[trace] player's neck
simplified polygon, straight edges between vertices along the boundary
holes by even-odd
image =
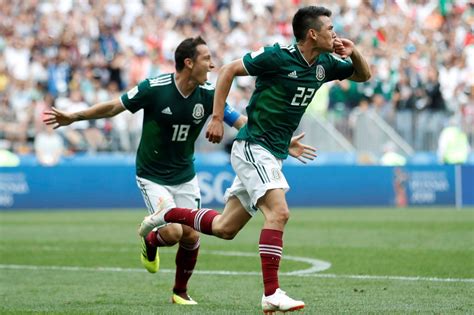
[[[181,93],[182,95],[186,97],[190,95],[198,85],[198,82],[194,80],[187,74],[183,72],[176,72],[175,75],[175,82],[178,89]]]
[[[308,42],[299,42],[297,45],[300,52],[309,65],[312,65],[321,53],[320,50],[316,49]]]

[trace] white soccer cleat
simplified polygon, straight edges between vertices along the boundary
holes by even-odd
[[[264,295],[262,298],[262,309],[265,314],[273,314],[276,312],[289,312],[302,309],[305,307],[305,303],[302,301],[298,301],[288,297],[284,291],[278,288],[273,295],[267,296]]]
[[[167,224],[164,218],[165,214],[170,210],[175,207],[174,200],[161,198],[157,206],[158,210],[150,215],[145,217],[140,226],[138,230],[138,234],[142,237],[146,237],[153,229],[157,227],[159,228]]]

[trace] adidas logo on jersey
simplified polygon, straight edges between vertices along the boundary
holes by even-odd
[[[296,71],[293,71],[289,73],[288,76],[288,77],[293,78],[298,78]]]
[[[161,113],[169,115],[172,115],[172,113],[169,107],[167,107],[161,111]]]

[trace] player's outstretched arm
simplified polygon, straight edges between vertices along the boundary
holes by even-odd
[[[240,59],[225,65],[220,69],[215,91],[213,105],[213,113],[206,131],[206,138],[213,143],[218,143],[222,140],[224,132],[223,125],[225,102],[230,90],[234,77],[239,76],[248,75]]]
[[[336,38],[334,45],[335,47],[335,53],[339,54],[343,58],[350,57],[354,68],[354,72],[348,79],[353,81],[360,82],[364,82],[369,80],[371,76],[370,67],[365,59],[357,49],[352,41],[344,38]]]
[[[61,126],[66,126],[76,121],[85,120],[96,119],[110,117],[117,115],[125,110],[119,99],[114,100],[98,103],[94,105],[86,110],[72,113],[69,113],[53,108],[49,111],[45,111],[44,113],[46,117],[43,121],[48,125],[52,125],[55,130]]]
[[[304,137],[305,133],[304,132],[296,136],[292,137],[290,144],[289,150],[289,154],[303,163],[305,164],[308,162],[305,160],[314,160],[317,156],[316,152],[316,148],[313,147],[302,143],[298,141],[300,140]]]

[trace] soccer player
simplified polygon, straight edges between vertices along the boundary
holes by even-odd
[[[214,87],[207,83],[207,73],[214,68],[209,50],[204,40],[200,37],[186,39],[177,46],[175,53],[175,73],[163,74],[155,78],[144,80],[118,99],[96,104],[84,111],[73,113],[68,113],[54,109],[44,112],[48,117],[44,122],[57,128],[68,125],[76,121],[109,117],[114,116],[126,110],[133,112],[144,109],[144,115],[142,135],[136,158],[136,180],[150,214],[157,210],[159,202],[162,198],[169,200],[174,207],[200,208],[200,192],[193,163],[194,144],[207,119],[211,115],[213,106]],[[156,273],[159,267],[159,259],[157,247],[180,244],[176,255],[176,273],[172,299],[173,303],[184,304],[196,304],[187,293],[187,283],[191,276],[197,260],[199,245],[199,233],[187,226],[178,224],[170,224],[150,232],[142,238],[142,248],[141,261],[149,272]],[[314,148],[299,143],[303,133],[292,140],[291,154],[301,160],[314,158]],[[224,119],[229,124],[239,129],[246,121],[246,117],[237,113],[230,107],[226,105]]]
[[[281,170],[282,162],[287,156],[291,137],[308,105],[319,87],[327,81],[348,79],[358,82],[368,81],[371,74],[367,63],[352,41],[336,37],[331,20],[331,11],[323,7],[310,6],[299,9],[294,16],[292,23],[296,44],[288,46],[281,46],[276,44],[245,55],[242,59],[236,60],[222,67],[217,81],[213,114],[205,136],[212,142],[216,143],[221,141],[223,134],[222,124],[225,101],[235,76],[251,75],[256,77],[256,86],[247,109],[248,123],[240,129],[232,148],[231,162],[237,176],[226,194],[227,202],[222,214],[210,209],[195,210],[176,208],[166,200],[162,200],[159,211],[145,218],[138,231],[142,235],[147,234],[150,229],[168,222],[182,223],[195,228],[203,233],[226,239],[232,239],[258,209],[263,213],[265,221],[259,238],[259,248],[264,287],[261,305],[264,312],[291,311],[304,308],[304,302],[292,299],[280,288],[278,278],[279,263],[282,256],[284,227],[289,218],[289,211],[284,193],[290,188]],[[332,53],[338,54],[341,58],[337,57]]]

